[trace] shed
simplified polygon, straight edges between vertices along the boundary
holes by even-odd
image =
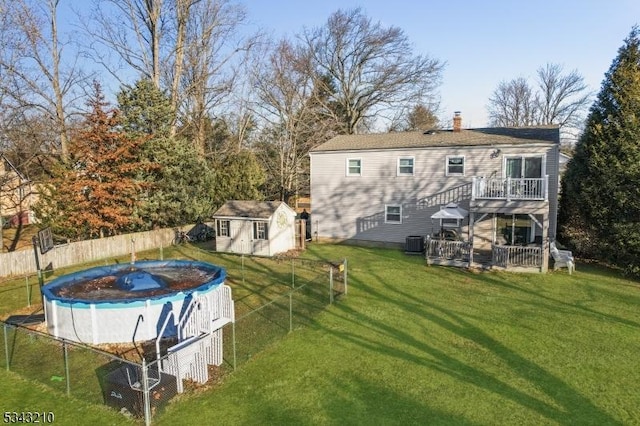
[[[264,256],[271,256],[296,248],[295,220],[296,212],[284,202],[277,201],[232,200],[227,202],[216,211],[213,216],[216,230],[216,251],[248,254]]]

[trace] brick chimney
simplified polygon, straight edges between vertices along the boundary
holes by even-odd
[[[456,111],[454,112],[453,125],[453,132],[460,132],[462,128],[462,120],[461,113],[460,111]]]

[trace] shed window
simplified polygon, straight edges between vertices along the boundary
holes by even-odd
[[[464,156],[447,156],[446,169],[446,175],[449,176],[453,175],[454,176],[464,176],[464,172],[465,158]]]
[[[230,235],[230,224],[229,220],[218,220],[217,225],[217,234],[218,236],[229,237]]]
[[[385,223],[392,223],[397,224],[402,223],[402,209],[401,205],[385,205]]]
[[[347,176],[360,176],[362,171],[362,160],[358,158],[350,158],[348,159],[347,160]]]
[[[397,176],[410,176],[414,174],[414,157],[398,157],[398,161]]]
[[[254,239],[259,240],[267,240],[268,238],[267,227],[267,222],[254,222],[253,225],[253,235]]]

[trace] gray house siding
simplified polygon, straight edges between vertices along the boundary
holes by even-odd
[[[427,235],[438,230],[440,224],[429,219],[441,206],[454,201],[466,209],[470,208],[472,176],[499,177],[504,176],[504,157],[511,155],[546,155],[545,172],[549,177],[549,205],[551,220],[550,230],[555,234],[555,214],[557,210],[557,197],[552,197],[557,191],[557,146],[552,143],[532,143],[525,145],[500,145],[500,154],[495,156],[496,146],[456,146],[361,150],[317,151],[311,153],[312,232],[320,238],[339,240],[360,240],[397,243],[403,243],[406,237],[412,235]],[[447,176],[447,156],[465,156],[464,176]],[[385,205],[400,205],[402,209],[402,223],[385,223]],[[400,157],[413,158],[414,172],[412,176],[398,176],[398,161]],[[347,176],[347,159],[361,159],[361,176]]]
[[[559,145],[554,145],[548,150],[547,157],[547,173],[549,176],[549,214],[550,218],[549,225],[549,238],[555,241],[557,230],[558,199],[560,180],[560,163],[559,165],[560,157]]]

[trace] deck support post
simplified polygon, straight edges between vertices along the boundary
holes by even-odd
[[[470,244],[469,253],[469,263],[468,267],[470,268],[473,264],[474,242],[473,244],[474,238],[474,227],[475,213],[472,211],[470,211],[469,216],[469,246]]]
[[[542,254],[542,268],[541,272],[545,273],[548,271],[549,261],[549,238],[548,234],[549,228],[549,215],[546,211],[543,215],[543,229]]]

